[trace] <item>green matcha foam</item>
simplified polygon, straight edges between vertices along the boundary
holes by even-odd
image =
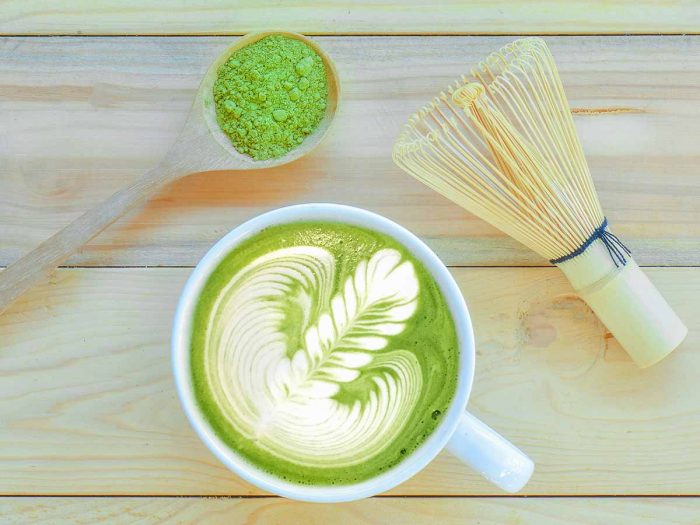
[[[271,227],[240,244],[223,260],[207,280],[195,310],[191,348],[193,387],[203,414],[219,437],[240,455],[263,470],[288,481],[310,485],[351,484],[371,478],[398,464],[426,439],[438,425],[455,392],[458,366],[458,344],[454,323],[439,288],[422,264],[392,238],[364,228],[325,222],[307,222]]]

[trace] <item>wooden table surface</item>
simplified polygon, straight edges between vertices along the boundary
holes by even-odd
[[[271,7],[257,1],[74,1],[0,1],[0,168],[0,266],[4,266],[158,162],[183,123],[200,78],[211,60],[239,33],[276,26],[312,34],[337,62],[345,96],[329,139],[307,159],[264,172],[196,174],[179,181],[95,239],[46,284],[30,292],[0,318],[0,523],[65,523],[443,524],[700,523],[700,37],[686,34],[700,31],[700,3],[691,1],[551,2],[356,2],[351,4],[291,1]],[[248,217],[282,205],[316,201],[339,202],[369,208],[401,223],[425,239],[450,266],[471,308],[477,339],[477,372],[469,409],[525,450],[537,464],[533,479],[520,496],[505,496],[446,452],[409,481],[381,497],[335,506],[304,504],[267,496],[226,470],[198,440],[180,409],[169,367],[169,331],[175,303],[190,269],[213,242]],[[670,357],[652,369],[638,370],[555,267],[402,173],[390,160],[391,143],[409,114],[470,65],[517,34],[544,34],[558,64],[604,209],[618,234],[689,327],[688,340]]]

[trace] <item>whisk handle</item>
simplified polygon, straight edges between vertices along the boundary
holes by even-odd
[[[640,368],[645,368],[651,366],[662,360],[681,344],[688,332],[687,328],[658,290],[633,259],[629,259],[626,265],[606,279],[578,292]]]

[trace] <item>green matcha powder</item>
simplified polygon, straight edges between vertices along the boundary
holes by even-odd
[[[325,113],[328,90],[324,63],[318,54],[303,42],[280,35],[270,35],[235,52],[219,68],[213,90],[217,120],[221,128],[229,137],[236,150],[257,160],[264,160],[281,156],[295,148],[319,125]]]

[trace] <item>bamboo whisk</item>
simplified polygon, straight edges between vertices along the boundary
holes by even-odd
[[[544,41],[537,38],[525,38],[509,44],[492,54],[409,119],[395,145],[392,158],[400,167],[433,189],[502,230],[559,266],[582,298],[588,303],[639,366],[650,366],[669,354],[685,337],[687,329],[634,261],[628,249],[610,231],[597,196],[554,61]]]

